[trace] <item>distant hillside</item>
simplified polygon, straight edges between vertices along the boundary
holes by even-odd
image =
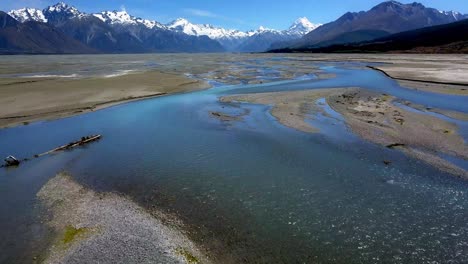
[[[273,52],[292,52],[339,53],[350,53],[355,52],[359,53],[384,52],[397,52],[420,53],[468,53],[468,19],[461,21],[448,24],[424,28],[395,34],[371,41],[352,44],[331,45],[326,47],[293,49],[282,49],[276,50]]]
[[[290,48],[294,49],[301,48],[313,48],[323,46],[323,43],[338,44],[350,43],[348,38],[343,38],[343,34],[349,34],[353,32],[368,32],[377,31],[386,32],[393,34],[425,27],[451,23],[468,18],[468,16],[453,11],[447,12],[426,7],[420,3],[404,4],[394,1],[388,1],[380,4],[367,11],[363,11],[355,13],[348,12],[335,21],[325,24],[304,36],[301,40],[290,43],[283,43],[272,45],[271,49],[286,48]],[[361,39],[359,35],[354,35],[352,41],[359,42],[369,40],[369,35],[363,34]]]
[[[20,23],[4,12],[0,11],[0,54],[15,54],[19,53],[24,54],[45,54],[66,53],[95,53],[97,51],[67,36],[48,24],[32,21]]]
[[[337,44],[348,43],[355,43],[372,40],[386,36],[391,35],[389,32],[381,30],[356,30],[358,31],[347,32],[339,35],[329,40],[318,43],[314,46],[320,47],[324,47]]]

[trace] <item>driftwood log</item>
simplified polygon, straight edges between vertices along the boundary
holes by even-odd
[[[39,154],[33,156],[33,158],[36,158],[51,154],[56,152],[68,150],[99,140],[102,136],[100,135],[92,135],[90,136],[86,136],[77,141],[71,142],[69,144],[58,147],[46,152]],[[18,166],[23,162],[31,160],[27,158],[19,160],[15,158],[12,156],[8,156],[5,160],[5,164],[0,166],[0,168],[5,167],[14,167]]]

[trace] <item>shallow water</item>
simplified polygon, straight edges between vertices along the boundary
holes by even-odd
[[[204,91],[158,98],[120,105],[92,113],[54,121],[34,123],[26,126],[0,130],[0,157],[13,153],[25,158],[89,134],[103,134],[103,140],[84,148],[34,160],[17,169],[0,171],[0,201],[0,213],[2,263],[28,262],[30,256],[22,251],[31,247],[41,252],[41,243],[48,232],[35,218],[35,194],[48,178],[63,170],[70,171],[78,181],[97,190],[122,192],[148,208],[154,206],[176,214],[194,231],[193,238],[223,258],[236,258],[234,262],[265,263],[370,263],[374,262],[397,263],[468,263],[468,184],[398,152],[364,142],[350,133],[340,121],[340,116],[326,109],[334,120],[324,117],[314,120],[331,132],[324,134],[307,134],[282,126],[269,113],[269,107],[249,104],[220,104],[216,98],[231,93],[309,89],[328,87],[357,86],[381,91],[418,104],[467,112],[463,97],[447,97],[403,88],[381,74],[367,69],[346,68],[346,63],[324,69],[338,76],[332,80],[285,81],[272,84],[223,86]],[[250,111],[243,121],[227,123],[211,118],[209,110],[238,114],[246,109]],[[382,160],[392,160],[392,166],[385,166]]]

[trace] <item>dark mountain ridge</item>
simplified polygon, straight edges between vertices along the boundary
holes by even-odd
[[[365,42],[348,44],[334,45],[325,47],[290,49],[283,49],[273,51],[275,52],[301,52],[324,53],[374,53],[379,52],[414,53],[468,53],[468,19],[448,24],[429,27],[398,33],[388,36]]]
[[[403,4],[396,1],[389,1],[379,4],[368,11],[354,12],[348,12],[333,22],[327,23],[306,35],[299,41],[292,43],[286,43],[276,44],[271,47],[272,49],[289,47],[293,49],[300,48],[311,48],[323,46],[323,43],[336,44],[347,43],[347,39],[340,40],[344,35],[351,32],[368,31],[376,30],[390,34],[402,32],[425,27],[445,24],[458,21],[468,17],[467,15],[463,15],[455,12],[443,12],[432,8],[428,8],[419,3]],[[363,39],[355,36],[352,42],[357,42],[369,40],[365,35]]]

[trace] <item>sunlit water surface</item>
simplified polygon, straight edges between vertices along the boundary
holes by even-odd
[[[178,215],[195,232],[193,238],[218,255],[218,260],[235,257],[238,261],[265,263],[468,263],[468,184],[398,152],[364,142],[347,129],[340,115],[327,108],[330,117],[319,116],[313,121],[324,133],[307,134],[282,126],[269,113],[269,107],[249,104],[220,104],[217,99],[226,94],[352,86],[378,90],[418,104],[466,112],[468,105],[463,97],[437,95],[403,88],[381,74],[370,70],[351,68],[341,64],[337,67],[324,66],[327,71],[337,74],[337,78],[326,80],[302,80],[260,85],[221,86],[205,91],[169,96],[121,105],[92,113],[59,120],[0,130],[0,156],[11,154],[27,157],[89,134],[103,134],[103,140],[83,148],[34,160],[17,169],[0,170],[0,233],[1,263],[30,262],[31,255],[24,250],[41,251],[47,246],[45,238],[49,233],[36,216],[41,209],[36,206],[35,194],[46,181],[60,171],[70,172],[79,182],[99,191],[115,191],[127,195],[145,207],[155,207]],[[221,111],[232,114],[241,113],[247,108],[250,112],[241,122],[222,122],[211,117],[208,111]],[[385,166],[382,160],[393,160],[392,166]]]

